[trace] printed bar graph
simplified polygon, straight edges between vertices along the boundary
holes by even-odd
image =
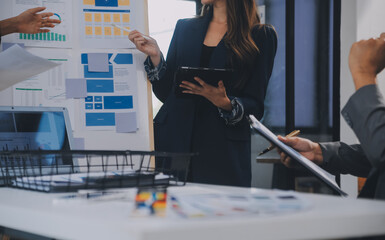
[[[26,34],[20,33],[19,36],[20,39],[31,40],[45,40],[52,41],[65,42],[66,40],[66,36],[62,34],[48,32],[48,33],[29,34]]]

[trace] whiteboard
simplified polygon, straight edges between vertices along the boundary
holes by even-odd
[[[72,35],[66,38],[67,42],[71,39],[70,44],[64,44],[64,48],[52,47],[48,44],[46,45],[50,47],[32,46],[26,46],[25,49],[37,55],[40,54],[52,58],[51,56],[60,56],[65,59],[66,66],[59,70],[60,74],[65,74],[65,78],[85,78],[82,73],[82,63],[81,54],[93,53],[132,54],[134,63],[136,66],[136,91],[137,95],[134,100],[137,127],[136,131],[120,133],[113,128],[109,130],[96,130],[85,126],[84,113],[84,99],[76,98],[53,102],[51,98],[45,101],[39,101],[39,99],[49,96],[56,96],[55,89],[46,87],[40,94],[40,97],[32,96],[24,96],[15,90],[14,86],[0,92],[0,105],[5,106],[11,106],[16,105],[23,106],[27,106],[32,104],[28,97],[35,97],[33,103],[42,106],[59,106],[56,104],[61,104],[69,110],[74,137],[81,141],[84,140],[84,149],[88,150],[140,150],[149,151],[154,149],[153,136],[153,124],[151,90],[151,85],[148,81],[143,65],[146,56],[135,49],[124,48],[97,48],[92,44],[93,48],[88,48],[87,44],[84,45],[84,39],[82,35],[84,26],[82,23],[84,15],[82,12],[84,8],[83,4],[97,1],[99,0],[64,0],[70,3],[72,9],[71,20],[65,23],[70,24]],[[112,0],[111,2],[127,3],[136,6],[131,11],[130,20],[144,33],[148,34],[148,5],[147,0]],[[15,16],[15,4],[18,0],[2,0],[0,4],[0,20]],[[21,35],[15,34],[10,34],[2,38],[2,43],[7,42],[18,42],[23,41]],[[119,41],[127,41],[127,46],[133,47],[128,38]],[[53,80],[52,75],[46,74],[47,81]],[[39,0],[25,0],[21,2],[39,2]],[[31,81],[31,84],[45,84]],[[83,149],[81,146],[74,146],[78,149]],[[50,0],[40,0],[46,2]]]

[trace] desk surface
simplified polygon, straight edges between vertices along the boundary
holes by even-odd
[[[385,201],[363,200],[311,194],[299,194],[313,203],[313,207],[305,211],[289,214],[274,216],[256,216],[195,219],[146,217],[136,218],[130,216],[131,210],[130,203],[115,201],[96,202],[79,204],[54,204],[53,199],[57,198],[59,194],[50,194],[7,188],[0,188],[0,226],[11,228],[39,235],[61,239],[106,239],[165,240],[182,239],[186,240],[207,239],[243,239],[316,239],[376,235],[385,235]],[[182,187],[170,188],[170,191],[195,193],[217,191],[232,193],[248,194],[252,191],[260,191],[255,189],[216,186],[212,185],[194,185]]]

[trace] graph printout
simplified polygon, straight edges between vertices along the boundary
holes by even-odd
[[[18,106],[35,106],[58,107],[65,107],[68,109],[71,120],[71,122],[74,122],[74,118],[73,99],[66,99],[65,79],[68,77],[68,74],[73,67],[71,66],[72,62],[72,58],[64,49],[56,49],[53,51],[50,49],[41,49],[35,48],[28,51],[51,62],[59,64],[58,66],[28,79],[13,86],[13,105]]]
[[[128,32],[113,26],[112,23],[122,27],[128,30],[137,30],[145,33],[143,14],[138,14],[143,12],[143,0],[82,0],[82,7],[80,13],[80,20],[82,24],[80,28],[80,35],[82,39],[82,43],[83,47],[92,48],[133,48],[134,46],[128,39]]]
[[[14,42],[23,43],[27,46],[46,47],[69,48],[73,47],[72,46],[72,1],[64,0],[25,0],[23,1],[13,1],[13,11],[15,16],[28,9],[42,6],[47,8],[45,11],[53,12],[54,14],[50,19],[57,19],[61,20],[61,23],[56,25],[50,32],[46,33],[29,34],[21,33],[15,34]]]

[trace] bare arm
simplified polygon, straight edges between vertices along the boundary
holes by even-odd
[[[49,32],[50,30],[44,28],[51,28],[55,27],[54,23],[59,24],[60,20],[52,19],[48,18],[54,14],[49,12],[42,13],[38,13],[46,9],[45,7],[38,7],[36,8],[29,9],[15,17],[10,18],[0,21],[0,34],[1,36],[9,34],[18,32],[19,33],[27,33],[32,34],[45,32]]]

